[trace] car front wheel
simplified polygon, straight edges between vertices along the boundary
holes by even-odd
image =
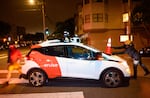
[[[112,88],[120,86],[120,85],[122,82],[123,75],[122,74],[120,70],[113,68],[109,69],[108,69],[104,71],[101,77],[101,80],[104,87],[108,87]]]
[[[36,69],[35,69],[31,71],[28,76],[29,81],[29,85],[30,83],[31,85],[36,87],[41,86],[43,86],[46,82],[46,78],[47,80],[45,73],[43,71]]]

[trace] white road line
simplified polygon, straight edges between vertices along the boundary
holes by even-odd
[[[7,56],[0,56],[0,59],[7,58]]]
[[[66,92],[52,93],[37,93],[23,94],[2,94],[1,93],[0,98],[84,98],[83,91],[80,91],[76,92]]]
[[[3,59],[8,57],[8,55],[6,54],[1,54],[0,57],[0,59]],[[26,56],[26,53],[23,53],[23,57]]]
[[[6,56],[8,54],[0,54],[0,56]]]
[[[15,84],[28,83],[28,80],[26,80],[22,78],[23,79],[15,78],[11,78],[9,82],[9,84]],[[6,80],[6,78],[0,78],[0,84],[3,84]],[[1,97],[0,96],[0,98],[1,98]]]
[[[3,74],[8,73],[8,70],[0,70],[0,74]],[[13,71],[11,72],[13,73],[20,73],[16,70],[15,70]]]

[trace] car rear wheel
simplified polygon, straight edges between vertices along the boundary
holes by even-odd
[[[43,71],[36,69],[35,69],[31,71],[28,76],[29,81],[29,85],[30,84],[33,86],[37,86],[35,87],[42,86],[45,84],[47,79],[45,73]]]
[[[123,76],[120,70],[112,68],[110,69],[108,69],[103,72],[101,79],[102,82],[104,87],[108,87],[112,88],[117,87],[121,85]]]

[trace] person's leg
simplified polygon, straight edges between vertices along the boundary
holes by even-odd
[[[133,67],[134,73],[133,78],[136,79],[137,77],[137,67],[139,63],[139,61],[137,60],[133,60]]]
[[[12,65],[11,64],[8,68],[7,78],[6,81],[9,81],[10,80],[12,71],[14,70],[14,66]]]
[[[22,73],[21,67],[20,63],[17,62],[15,65],[15,71],[16,69],[19,73],[19,79],[23,78],[22,77],[21,73]]]
[[[140,65],[143,69],[145,72],[144,76],[145,75],[146,75],[150,74],[150,72],[146,66],[141,62],[143,61],[140,61]]]
[[[8,65],[8,72],[6,78],[6,80],[3,84],[3,86],[7,86],[9,83],[11,76],[11,74],[13,70],[13,65]]]
[[[133,78],[136,79],[137,77],[137,67],[138,65],[133,64],[134,74],[133,73]]]

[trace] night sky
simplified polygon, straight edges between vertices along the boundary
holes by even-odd
[[[10,23],[11,25],[24,26],[26,28],[26,32],[29,33],[42,32],[43,28],[42,23],[42,15],[41,11],[31,11],[31,9],[34,9],[38,7],[36,6],[32,6],[28,4],[28,0],[1,0],[0,7],[0,21],[4,21]],[[53,30],[55,26],[55,23],[59,21],[63,21],[69,18],[74,16],[75,12],[77,12],[77,8],[76,4],[82,1],[80,0],[45,0],[46,2],[46,6],[45,11],[46,9],[46,14],[48,17],[46,19],[46,23],[50,31],[54,31]]]

